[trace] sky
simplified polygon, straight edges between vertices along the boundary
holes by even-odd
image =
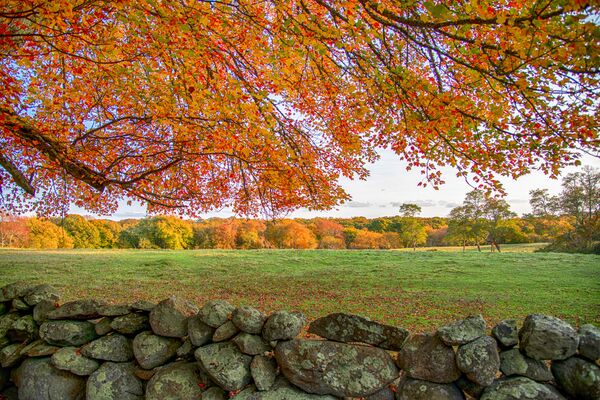
[[[353,200],[330,211],[311,211],[302,209],[285,216],[289,218],[338,217],[342,218],[360,216],[371,218],[397,215],[399,207],[402,203],[417,203],[422,209],[421,216],[428,217],[438,216],[443,217],[447,216],[451,209],[461,204],[466,193],[473,189],[464,179],[456,177],[456,171],[451,168],[442,169],[446,183],[437,190],[430,187],[418,187],[421,176],[418,170],[406,171],[406,165],[392,151],[381,151],[379,161],[368,166],[370,175],[366,181],[344,179],[340,182]],[[520,215],[530,212],[529,199],[529,190],[546,187],[552,194],[559,194],[561,187],[560,179],[554,180],[540,172],[534,172],[517,180],[507,179],[501,180],[507,192],[506,199],[514,212]],[[116,213],[108,217],[110,219],[139,218],[146,216],[145,208],[138,205],[127,206],[123,204]],[[204,214],[202,218],[235,216],[229,209]],[[600,169],[600,159],[587,156],[581,159],[583,165],[590,165]],[[84,215],[85,211],[72,206],[71,212]],[[562,175],[576,171],[580,168],[565,168]]]

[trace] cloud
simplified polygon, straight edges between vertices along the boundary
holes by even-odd
[[[346,205],[347,207],[356,208],[367,208],[372,206],[372,204],[368,202],[357,202],[354,201],[350,202]]]
[[[438,202],[431,200],[417,200],[413,201],[399,202],[394,202],[388,203],[392,206],[397,208],[406,203],[413,204],[415,204],[421,207],[434,207],[439,205]]]
[[[455,202],[441,201],[440,200],[440,205],[443,206],[447,208],[454,208],[460,206],[461,204]]]

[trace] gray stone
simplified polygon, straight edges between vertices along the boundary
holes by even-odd
[[[180,298],[173,296],[168,299],[162,301],[155,307],[151,310],[149,319],[152,331],[158,335],[169,337],[183,337],[188,335],[188,318],[197,313],[199,309],[193,304]]]
[[[528,399],[535,400],[567,400],[557,390],[550,386],[529,379],[525,377],[518,377],[498,380],[484,390],[480,400],[524,400]]]
[[[142,331],[150,329],[149,319],[147,315],[140,314],[136,313],[130,313],[130,314],[119,316],[113,319],[110,325],[113,330],[122,334],[131,335],[136,334]]]
[[[52,364],[50,358],[31,358],[25,360],[18,369],[18,399],[23,400],[83,400],[85,397],[85,391],[86,383],[85,378],[77,376],[69,372],[55,368]]]
[[[140,367],[136,367],[134,372],[136,376],[140,379],[144,381],[149,381],[154,375],[159,368],[156,368],[151,370],[147,370]]]
[[[134,363],[120,363],[106,362],[88,378],[86,390],[86,400],[142,400],[144,397],[144,393],[142,381],[136,377]]]
[[[176,353],[177,357],[181,357],[184,358],[189,357],[193,357],[193,356],[195,349],[189,339],[186,339],[182,345],[178,348]]]
[[[485,321],[481,315],[471,315],[464,319],[458,320],[448,325],[439,328],[437,332],[442,341],[447,345],[452,346],[465,344],[485,335],[486,331],[486,325]]]
[[[456,358],[458,368],[472,381],[482,386],[488,386],[493,382],[500,367],[500,359],[498,353],[498,347],[496,342],[492,337],[484,336],[459,347]]]
[[[436,383],[450,383],[458,379],[461,373],[457,366],[454,350],[450,347],[444,344],[437,335],[427,334],[411,336],[407,341],[401,350],[398,354],[397,363],[398,367],[406,372],[410,378],[430,381]]]
[[[206,324],[214,328],[218,328],[230,319],[235,309],[230,303],[224,300],[211,300],[206,303],[202,308],[199,313],[200,319]]]
[[[241,352],[250,355],[256,355],[265,353],[272,350],[270,344],[264,340],[261,336],[255,335],[250,334],[245,332],[242,332],[235,337],[232,341],[237,345]]]
[[[498,323],[492,330],[492,334],[503,348],[509,348],[515,346],[518,342],[518,336],[517,321],[513,319],[505,320]]]
[[[196,358],[214,382],[227,391],[235,391],[241,389],[251,382],[250,364],[253,358],[240,352],[236,345],[230,342],[221,342],[198,348],[195,353]]]
[[[287,340],[294,339],[299,334],[303,327],[306,320],[305,316],[301,313],[292,313],[285,311],[276,311],[267,320],[263,328],[263,336],[267,341],[278,340]]]
[[[61,346],[80,346],[89,342],[97,337],[93,324],[87,321],[67,321],[49,321],[44,323],[40,326],[39,333],[40,337],[48,343],[52,345]]]
[[[49,345],[44,341],[40,339],[33,342],[29,344],[24,348],[22,349],[21,354],[30,357],[37,357],[50,356],[60,349],[60,347]]]
[[[534,314],[528,316],[525,320],[523,326],[519,332],[519,344],[522,351],[527,355],[532,358],[540,360],[563,360],[575,354],[577,350],[579,342],[579,338],[575,330],[567,323],[557,318],[538,314]]]
[[[241,331],[246,332],[252,334],[260,334],[267,318],[265,314],[255,308],[246,306],[236,308],[233,312],[232,321]]]
[[[112,317],[121,316],[129,314],[132,310],[130,306],[126,304],[120,304],[116,305],[103,305],[98,308],[98,312],[101,316],[105,316]]]
[[[277,377],[277,364],[275,360],[266,356],[258,355],[253,358],[250,366],[251,374],[257,390],[262,391],[269,390],[273,385]]]
[[[330,394],[336,396],[364,397],[379,391],[398,376],[398,371],[392,359],[386,351],[378,348],[326,341],[304,340],[290,340],[292,341],[279,342],[275,349],[275,356],[282,374],[292,383],[307,392],[318,394]]]
[[[136,336],[133,342],[133,349],[134,355],[140,366],[145,369],[152,369],[165,363],[176,356],[177,350],[181,345],[182,343],[180,339],[164,337],[155,335],[150,332],[142,332]]]
[[[97,318],[101,316],[98,310],[103,304],[103,303],[90,299],[86,299],[82,300],[79,300],[68,302],[48,313],[46,318],[53,320],[70,319],[85,320]]]
[[[600,359],[600,329],[592,324],[587,324],[581,326],[579,330],[579,335],[580,339],[579,346],[579,354],[593,361]]]
[[[536,381],[549,381],[553,379],[552,375],[547,365],[542,361],[533,359],[524,355],[517,349],[511,349],[500,354],[500,370],[507,376],[515,375],[524,376]]]
[[[102,336],[107,334],[112,331],[111,322],[112,324],[112,318],[108,317],[104,317],[95,323],[95,330],[98,335]]]
[[[19,311],[28,311],[30,308],[30,306],[22,300],[20,299],[13,299],[12,304],[12,308]]]
[[[369,344],[378,347],[391,350],[400,350],[409,335],[408,331],[404,329],[378,323],[357,315],[341,313],[334,313],[318,319],[311,323],[308,330],[311,333],[327,339],[346,343],[351,342],[360,342]]]
[[[30,306],[34,306],[45,300],[49,301],[53,303],[59,301],[60,297],[59,293],[53,286],[46,284],[42,284],[34,287],[24,296],[24,301]]]
[[[216,328],[214,328],[204,323],[199,315],[191,317],[188,321],[188,336],[190,340],[194,346],[203,346],[211,341]]]
[[[0,289],[0,301],[2,302],[11,301],[16,298],[25,296],[34,286],[33,284],[23,281],[19,281],[12,283],[5,286]]]
[[[454,382],[459,389],[463,391],[466,395],[470,396],[475,399],[479,399],[486,387],[477,384],[477,383],[473,382],[465,377],[466,376],[461,376],[458,380]]]
[[[0,364],[3,368],[7,368],[12,367],[20,362],[24,357],[22,350],[28,345],[25,343],[17,343],[13,344],[10,344],[0,350]]]
[[[38,329],[32,315],[26,315],[13,322],[11,326],[6,332],[6,336],[12,341],[19,341],[17,342],[29,341],[36,338]]]
[[[395,386],[393,391],[391,385],[389,385],[371,395],[365,397],[365,400],[395,400],[396,397],[395,394],[397,390],[397,386],[396,388]]]
[[[54,353],[51,358],[51,361],[54,366],[59,369],[68,371],[79,376],[86,376],[91,374],[99,368],[100,364],[96,361],[83,356],[81,354],[78,348],[72,347],[64,347]]]
[[[33,308],[33,317],[36,322],[40,323],[45,322],[48,318],[48,314],[56,309],[56,303],[49,300],[43,300]]]
[[[214,386],[213,386],[204,391],[201,396],[201,400],[226,400],[226,394],[224,390],[218,387]]]
[[[176,362],[164,366],[158,369],[154,375],[149,381],[146,388],[146,395],[145,400],[197,400],[201,395],[203,391],[202,387],[210,385],[210,381],[208,377],[199,367],[198,363],[194,362]]]
[[[236,400],[313,400],[335,400],[336,397],[329,395],[320,395],[307,393],[292,385],[284,378],[280,376],[270,390],[266,391],[256,391],[256,389],[252,388],[248,392],[247,396],[243,396],[243,393],[233,398]]]
[[[396,397],[397,400],[464,400],[465,397],[459,388],[453,384],[441,384],[408,378],[402,382],[398,389]]]
[[[558,385],[564,392],[577,399],[584,400],[596,400],[600,399],[600,367],[582,358],[573,357],[562,361],[556,361],[552,363],[552,372]]]
[[[81,348],[81,352],[84,356],[100,360],[119,362],[126,362],[134,359],[131,340],[119,334],[111,334],[113,335],[104,336],[89,343]]]
[[[14,312],[12,312],[7,314],[0,316],[0,337],[6,336],[6,335],[8,331],[13,325],[13,324],[21,318],[19,314]]]
[[[156,304],[145,300],[139,300],[131,304],[131,308],[136,311],[140,311],[149,312],[156,306]]]
[[[227,340],[231,338],[237,334],[239,330],[231,321],[227,321],[222,325],[218,328],[215,331],[212,338],[213,342],[218,342]]]

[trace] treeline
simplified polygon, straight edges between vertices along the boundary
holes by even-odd
[[[115,248],[158,249],[258,249],[262,248],[329,249],[389,249],[424,246],[478,245],[489,242],[490,228],[494,229],[494,239],[497,244],[510,243],[549,242],[573,229],[573,218],[566,216],[552,216],[517,218],[508,218],[493,222],[484,218],[470,221],[456,218],[424,218],[412,216],[398,216],[369,219],[363,217],[347,218],[321,218],[268,221],[252,219],[221,218],[193,221],[170,216],[158,216],[141,219],[129,219],[116,221],[71,215],[61,218],[44,219],[3,215],[0,224],[0,245],[6,247],[38,248]]]

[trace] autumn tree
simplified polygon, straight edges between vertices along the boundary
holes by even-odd
[[[39,249],[74,248],[74,239],[68,234],[64,228],[58,226],[46,219],[31,218],[26,222],[29,229],[29,247]]]
[[[27,218],[18,216],[0,213],[0,247],[27,247],[29,243],[29,230],[27,224]]]
[[[265,233],[267,239],[274,247],[281,248],[306,249],[312,249],[317,247],[317,241],[315,236],[311,230],[305,225],[293,220],[282,220],[269,224]]]
[[[507,236],[510,228],[506,221],[517,216],[516,214],[510,210],[510,205],[504,200],[490,197],[486,197],[485,200],[484,209],[485,227],[488,233],[487,240],[491,246],[492,251],[496,250],[499,252],[501,251],[499,243]]]
[[[240,222],[236,235],[236,248],[241,249],[257,249],[265,247],[265,237],[266,225],[263,221],[257,220],[245,220]]]
[[[100,244],[100,233],[95,225],[80,215],[70,214],[64,218],[56,219],[56,224],[65,229],[68,234],[72,237],[74,246],[76,248],[97,248]]]
[[[311,225],[318,241],[318,247],[324,249],[342,249],[346,247],[344,237],[344,227],[340,224],[330,219],[318,218],[313,221]]]
[[[408,203],[402,203],[399,209],[400,216],[401,215],[405,217],[414,217],[420,214],[422,210],[420,206],[416,204]]]
[[[297,0],[282,2],[153,1],[4,0],[0,6],[0,180],[3,209],[54,213],[69,201],[94,212],[112,213],[123,198],[145,202],[150,212],[197,214],[226,206],[241,214],[282,213],[301,207],[327,209],[349,198],[339,185],[339,177],[366,177],[365,164],[375,158],[377,148],[390,148],[411,167],[422,170],[425,184],[442,184],[441,166],[448,165],[480,186],[499,187],[497,176],[518,177],[535,168],[555,176],[563,166],[577,163],[578,151],[597,152],[598,73],[597,2],[552,0],[382,1]]]
[[[378,232],[374,232],[366,230],[357,230],[356,235],[352,241],[350,248],[355,249],[379,249],[382,245],[383,238],[383,234]]]

